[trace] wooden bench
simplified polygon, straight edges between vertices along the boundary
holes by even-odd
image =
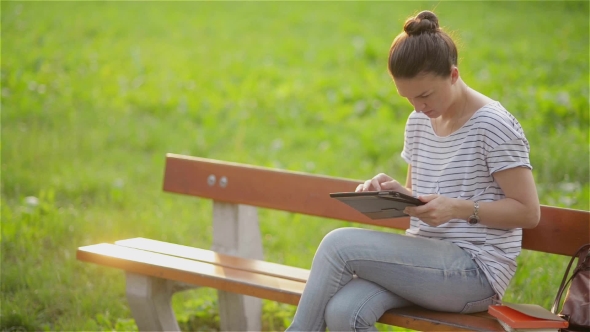
[[[80,247],[77,251],[77,259],[124,270],[126,274],[126,292],[131,311],[139,329],[143,331],[165,331],[180,330],[170,304],[172,294],[181,290],[202,286],[218,289],[219,316],[222,330],[260,330],[261,298],[297,305],[308,276],[308,270],[263,261],[263,254],[256,207],[266,208],[404,230],[409,226],[409,218],[372,220],[330,198],[327,193],[353,190],[360,181],[301,173],[172,154],[167,154],[163,188],[167,192],[213,199],[213,249],[207,250],[141,238],[137,238]],[[590,215],[588,211],[542,206],[541,222],[535,229],[524,230],[522,246],[526,249],[568,256],[590,239]],[[502,327],[487,313],[465,315],[437,312],[415,307],[387,311],[379,321],[383,323],[418,330],[445,331],[469,330],[486,331],[503,331]]]

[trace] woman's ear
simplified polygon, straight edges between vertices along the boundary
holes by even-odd
[[[459,77],[459,71],[458,67],[454,66],[452,66],[451,71],[451,84],[455,84],[457,81]]]

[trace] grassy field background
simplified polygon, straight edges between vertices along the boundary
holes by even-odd
[[[75,261],[75,249],[80,246],[140,236],[204,248],[211,245],[211,202],[161,192],[161,185],[165,153],[170,152],[363,180],[381,171],[403,180],[407,168],[400,155],[405,121],[412,107],[398,95],[385,67],[390,44],[408,16],[424,9],[436,9],[442,24],[459,41],[460,71],[468,85],[498,100],[521,121],[531,145],[531,158],[542,204],[589,210],[589,35],[588,2],[479,2],[1,2],[2,58],[1,70],[2,142],[1,330],[135,330],[125,298],[122,272]],[[351,223],[262,210],[260,216],[264,247],[267,260],[308,268],[317,244],[328,231]],[[525,251],[519,258],[519,269],[506,295],[506,301],[534,303],[549,307],[565,267],[567,258]],[[183,330],[216,330],[217,326],[215,291],[200,289],[179,294],[173,298],[175,311]],[[295,307],[264,301],[264,329],[282,330],[291,320]]]

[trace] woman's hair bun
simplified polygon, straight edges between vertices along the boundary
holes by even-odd
[[[432,33],[436,32],[440,30],[437,16],[433,12],[429,11],[423,11],[414,17],[407,19],[404,25],[404,30],[409,36],[415,35],[419,35],[426,32]]]

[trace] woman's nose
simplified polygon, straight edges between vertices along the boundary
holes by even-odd
[[[423,111],[426,107],[425,103],[423,103],[418,101],[412,100],[410,100],[410,102],[413,106],[416,111],[418,112]]]

